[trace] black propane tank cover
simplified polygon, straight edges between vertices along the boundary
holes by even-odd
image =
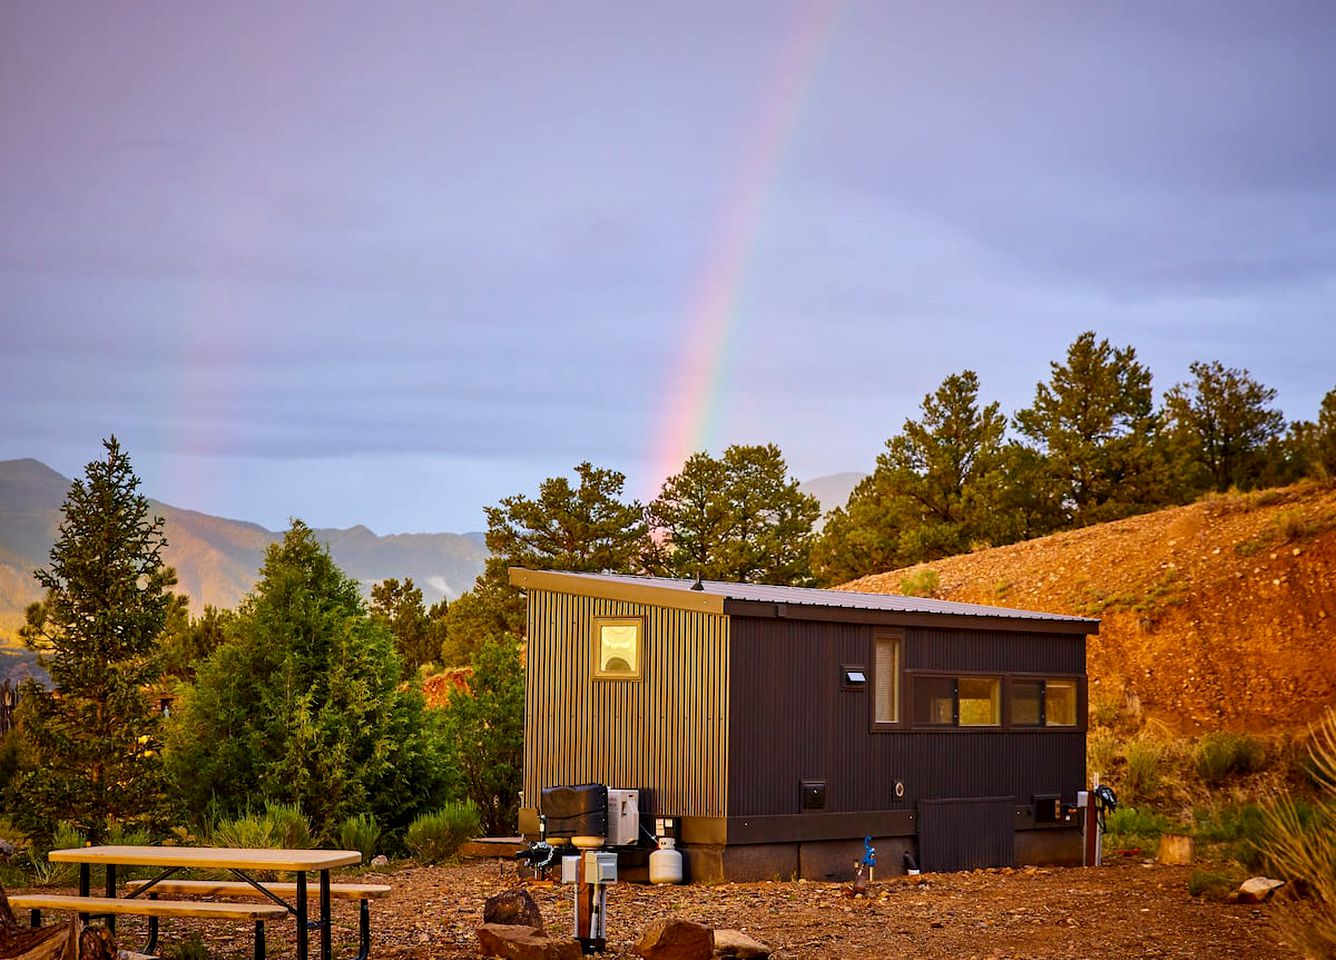
[[[608,787],[602,784],[583,784],[568,786],[558,786],[542,789],[540,799],[540,810],[546,818],[547,834],[548,838],[569,838],[579,836],[607,837],[608,824]]]
[[[826,807],[826,785],[824,780],[802,780],[801,785],[801,806],[803,810],[820,810]]]

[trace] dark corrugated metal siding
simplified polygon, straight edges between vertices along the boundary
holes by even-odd
[[[531,589],[528,593],[528,632],[524,770],[525,803],[535,805],[543,787],[596,781],[612,787],[643,789],[642,811],[674,816],[723,817],[727,766],[729,618],[722,616]],[[596,681],[591,678],[593,619],[597,617],[644,617],[641,681]]]
[[[907,644],[906,669],[972,672],[1013,672],[1085,674],[1085,645],[1083,636],[1056,634],[1030,634],[1002,631],[919,629],[906,630]]]
[[[987,867],[1015,866],[1014,797],[975,798],[924,801],[920,804],[918,830],[920,865],[923,870],[934,872],[965,870]]]
[[[1027,804],[1034,793],[1060,793],[1071,803],[1084,778],[1084,733],[1078,730],[1026,732],[944,730],[870,733],[872,690],[841,690],[841,664],[870,665],[872,628],[858,625],[742,618],[731,617],[731,646],[728,811],[731,817],[801,813],[800,781],[811,779],[826,781],[826,812],[914,809],[921,799],[1012,796]],[[926,630],[906,629],[906,668],[996,672],[1084,673],[1084,643],[1081,637],[988,632]],[[904,783],[904,796],[895,797],[896,781]]]

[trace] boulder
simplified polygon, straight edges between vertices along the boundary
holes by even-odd
[[[648,960],[711,960],[714,948],[714,934],[711,929],[693,922],[676,918],[667,918],[653,922],[643,933],[633,949],[633,953]]]
[[[544,930],[544,923],[538,905],[527,891],[520,889],[510,889],[488,898],[485,902],[483,920],[485,924],[517,925],[532,927],[540,931]]]
[[[484,924],[477,929],[480,953],[484,956],[502,958],[506,960],[581,960],[583,954],[579,943],[575,939],[554,937],[528,926],[505,924]]]
[[[737,930],[729,929],[718,929],[713,932],[714,938],[714,956],[718,958],[739,958],[739,960],[750,960],[750,958],[767,958],[773,953],[769,946]]]
[[[1241,885],[1238,892],[1238,903],[1260,903],[1270,898],[1277,889],[1284,886],[1284,881],[1259,876],[1251,878]]]

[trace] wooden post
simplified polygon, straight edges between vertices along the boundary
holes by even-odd
[[[592,916],[594,896],[594,886],[586,881],[585,854],[581,849],[577,869],[576,912],[576,938],[581,941],[582,947],[587,947],[591,941],[592,933]]]
[[[1084,815],[1084,845],[1083,866],[1093,867],[1098,864],[1099,839],[1098,819],[1094,794],[1092,790],[1087,793]]]

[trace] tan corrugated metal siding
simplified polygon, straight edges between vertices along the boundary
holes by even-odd
[[[648,791],[641,808],[661,815],[714,817],[725,816],[727,758],[729,618],[725,616],[529,588],[524,769],[525,805],[536,806],[543,787],[590,782]],[[641,617],[644,621],[642,678],[637,681],[597,681],[592,679],[592,633],[594,617]]]

